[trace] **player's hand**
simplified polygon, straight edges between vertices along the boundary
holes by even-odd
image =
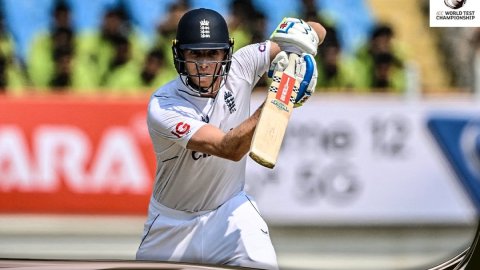
[[[279,52],[276,56],[272,61],[269,68],[267,75],[270,78],[272,78],[273,74],[278,71],[281,72],[283,72],[287,67],[289,63],[288,54],[284,51]]]
[[[282,20],[282,21],[273,32],[270,37],[270,40],[275,42],[278,44],[282,51],[291,52],[301,55],[305,52],[314,56],[317,54],[317,49],[319,45],[319,38],[317,34],[313,28],[306,22],[300,19],[287,17]]]
[[[300,85],[299,89],[294,105],[295,108],[303,105],[314,92],[316,87],[317,80],[318,74],[317,69],[316,62],[314,58],[311,54],[304,53],[296,60],[295,67],[295,79],[299,81]],[[272,61],[267,74],[270,79],[273,75],[276,71],[282,72],[286,69],[289,63],[288,55],[285,51],[281,51]]]
[[[296,79],[300,81],[300,85],[298,93],[294,104],[294,108],[302,106],[311,96],[315,92],[317,81],[318,74],[316,62],[314,58],[311,54],[303,53],[296,61],[295,75]]]

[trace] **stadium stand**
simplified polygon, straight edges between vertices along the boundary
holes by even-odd
[[[429,29],[421,14],[421,5],[416,1],[350,0],[336,1],[310,0],[316,4],[318,15],[332,23],[337,30],[340,46],[343,54],[353,55],[358,48],[367,41],[374,26],[379,22],[386,22],[394,28],[398,38],[402,44],[415,44],[415,48],[405,47],[406,58],[419,66],[422,88],[435,90],[448,88],[450,83],[448,74],[437,55],[442,55],[436,47],[434,35]],[[76,33],[93,32],[99,29],[104,13],[114,6],[123,5],[126,9],[135,29],[139,34],[140,43],[155,47],[158,37],[158,26],[168,15],[169,7],[178,0],[102,0],[94,1],[72,0],[65,0],[72,9],[73,28]],[[7,29],[11,32],[15,45],[15,52],[21,63],[25,64],[30,47],[33,42],[35,34],[48,30],[52,23],[50,15],[56,0],[4,0],[0,4],[4,12]],[[280,5],[274,4],[274,0],[248,0],[266,19],[263,38],[268,37],[283,16],[299,16],[302,12],[302,6],[309,1],[286,0]],[[231,16],[230,4],[234,1],[188,0],[190,8],[204,7],[216,9],[225,16]],[[400,8],[404,10],[403,14],[409,14],[408,21],[396,13]]]
[[[157,23],[164,17],[168,7],[174,0],[101,0],[95,1],[65,0],[72,7],[73,15],[73,22],[75,30],[81,32],[99,27],[104,12],[109,8],[122,2],[127,7],[134,22],[149,42],[154,34]],[[28,49],[28,45],[34,33],[46,29],[50,23],[49,16],[51,10],[54,5],[55,0],[39,0],[34,2],[26,0],[5,0],[3,3],[9,27],[14,34],[15,39],[18,44],[20,57],[23,59]],[[319,6],[329,16],[334,19],[340,29],[342,47],[351,50],[361,41],[365,39],[366,34],[373,23],[373,19],[365,2],[352,0],[344,1],[326,1],[316,0]],[[301,8],[301,1],[291,0],[284,1],[282,5],[273,5],[273,1],[253,0],[254,5],[266,14],[267,18],[266,36],[270,33],[284,16],[297,16]],[[229,1],[190,0],[191,8],[206,7],[217,10],[226,17],[229,13]],[[30,14],[26,18],[24,14]]]
[[[368,3],[375,17],[380,21],[388,23],[395,28],[399,41],[406,47],[405,49],[408,53],[408,58],[418,64],[422,78],[422,88],[426,91],[440,91],[445,90],[445,86],[449,85],[447,77],[449,77],[439,56],[441,54],[435,44],[435,37],[432,30],[428,26],[428,24],[422,16],[420,6],[420,2],[416,1],[388,0],[390,1],[378,0],[367,0]],[[408,14],[408,20],[405,16],[397,14],[401,9],[403,14]]]

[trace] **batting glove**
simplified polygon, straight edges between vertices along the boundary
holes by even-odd
[[[281,52],[277,54],[275,58],[273,59],[271,63],[267,74],[269,78],[272,78],[273,74],[278,71],[281,72],[283,72],[287,67],[289,63],[289,61],[287,53],[285,51],[281,51]]]
[[[314,58],[311,54],[304,53],[296,60],[295,71],[295,79],[299,81],[300,83],[299,89],[294,105],[295,108],[302,106],[314,92],[316,87],[318,74],[317,69],[316,62]],[[273,74],[277,71],[283,72],[287,67],[289,63],[288,54],[284,51],[280,51],[272,61],[267,74],[269,78],[272,78]]]
[[[285,17],[282,21],[273,32],[270,37],[270,40],[276,42],[280,47],[282,51],[291,52],[301,55],[303,53],[307,53],[316,56],[319,43],[319,38],[317,34],[313,28],[306,22],[300,19]]]
[[[315,92],[317,81],[318,74],[316,62],[314,58],[311,54],[303,53],[301,57],[297,58],[296,64],[295,75],[297,79],[301,81],[299,89],[294,105],[295,108],[302,106],[311,96]]]

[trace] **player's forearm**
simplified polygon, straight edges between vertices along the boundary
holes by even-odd
[[[261,112],[262,105],[247,119],[238,126],[227,133],[224,137],[221,143],[221,147],[226,155],[226,158],[236,161],[241,160],[249,150],[251,145],[251,141]]]
[[[205,125],[194,134],[187,144],[187,149],[200,152],[235,161],[241,160],[245,154],[249,151],[252,138],[260,115],[262,104],[253,115],[248,118],[238,126],[226,133],[214,126],[209,124]]]

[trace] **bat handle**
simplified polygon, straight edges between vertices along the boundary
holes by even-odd
[[[294,75],[295,73],[296,61],[298,57],[300,56],[295,53],[289,53],[289,65],[287,67],[284,72],[286,72],[290,75]]]

